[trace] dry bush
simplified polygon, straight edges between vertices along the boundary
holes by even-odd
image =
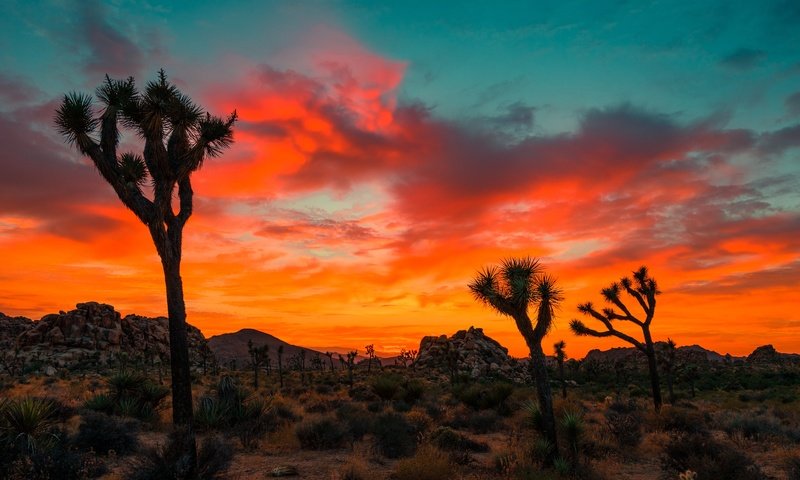
[[[400,460],[396,463],[393,478],[396,480],[448,480],[454,478],[455,472],[454,466],[450,462],[446,454],[431,446],[426,445],[419,448],[414,456]]]

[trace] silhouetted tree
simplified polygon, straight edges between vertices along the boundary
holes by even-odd
[[[352,390],[354,383],[354,376],[355,360],[357,356],[357,351],[352,351],[346,354],[346,359],[341,355],[339,355],[340,362],[342,363],[343,367],[347,369],[348,373],[348,381],[350,389]]]
[[[278,370],[279,376],[280,388],[284,388],[283,374],[283,370],[282,359],[284,351],[284,347],[282,344],[277,347],[277,354]]]
[[[330,370],[332,372],[334,372],[334,367],[333,358],[334,352],[328,352],[330,351],[324,353],[329,358]]]
[[[307,353],[305,349],[300,349],[299,353],[298,354],[298,361],[299,367],[301,374],[301,383],[305,385],[305,365],[306,355]]]
[[[191,381],[186,326],[186,312],[180,271],[183,229],[193,210],[192,173],[200,168],[206,158],[218,156],[233,143],[233,125],[237,118],[235,112],[225,119],[208,114],[170,82],[162,69],[157,80],[148,83],[142,93],[138,91],[131,76],[126,80],[113,80],[106,76],[106,81],[95,91],[104,108],[98,118],[94,113],[91,95],[72,93],[65,95],[55,115],[55,125],[67,141],[88,157],[122,202],[148,229],[161,261],[165,280],[169,323],[170,352],[172,375],[172,406],[177,448],[181,453],[178,463],[185,466],[185,477],[192,478],[197,474],[196,445],[193,424]],[[143,155],[117,152],[120,134],[120,124],[132,129],[144,142]],[[144,185],[152,186],[152,199],[141,190]],[[173,208],[173,198],[177,190],[178,212]]]
[[[564,369],[564,365],[567,355],[565,351],[566,343],[562,340],[555,343],[554,346],[555,355],[559,371],[560,381],[562,388],[562,398],[566,399],[567,395],[566,385],[566,381]]]
[[[254,377],[254,389],[258,390],[258,373],[261,366],[266,360],[269,354],[269,346],[265,344],[256,348],[251,340],[248,340],[248,351],[253,369]]]
[[[375,357],[375,355],[374,344],[370,344],[365,346],[366,354],[367,356],[367,360],[368,374],[371,370],[371,366],[372,362]]]
[[[552,465],[558,454],[555,417],[554,419],[552,396],[548,376],[545,356],[541,343],[544,337],[552,326],[555,308],[559,305],[563,298],[561,290],[557,288],[555,278],[544,273],[539,261],[533,258],[509,258],[502,261],[499,267],[492,266],[480,271],[469,287],[477,299],[504,315],[511,317],[515,322],[530,351],[532,368],[534,373],[539,407],[542,417],[542,428],[546,438],[552,447],[545,459],[546,465]],[[529,305],[536,305],[537,309],[536,321],[534,326],[528,314]]]
[[[681,366],[679,372],[681,380],[687,382],[690,387],[690,394],[692,398],[695,398],[696,393],[695,384],[700,377],[699,373],[699,369],[697,365],[693,363],[689,363]]]
[[[650,330],[650,326],[654,316],[656,305],[656,296],[660,293],[655,279],[649,276],[647,267],[643,266],[634,271],[632,277],[623,277],[619,282],[615,282],[600,291],[605,301],[619,308],[620,313],[611,308],[605,308],[600,312],[596,310],[591,302],[579,305],[578,310],[582,313],[590,316],[601,322],[607,330],[601,331],[594,330],[585,326],[583,322],[577,319],[573,319],[570,326],[574,334],[582,336],[605,337],[615,336],[629,343],[645,354],[647,359],[651,383],[653,403],[656,411],[660,411],[662,402],[655,350]],[[616,329],[613,322],[617,320],[625,321],[635,324],[642,330],[643,340],[641,341]],[[634,298],[645,314],[644,320],[634,316],[630,309],[622,302],[620,295],[624,292]]]
[[[663,371],[667,385],[669,402],[674,405],[675,399],[673,384],[674,382],[674,376],[676,365],[676,355],[677,353],[676,344],[672,339],[668,338],[667,342],[663,344],[658,353],[658,359]]]

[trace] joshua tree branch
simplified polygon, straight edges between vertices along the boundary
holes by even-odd
[[[193,213],[193,192],[190,179],[187,175],[179,183],[180,210],[178,214],[178,219],[183,226],[185,224]]]
[[[634,338],[614,329],[613,326],[607,325],[608,329],[605,331],[599,331],[588,328],[579,320],[573,319],[569,326],[575,334],[579,336],[591,336],[601,338],[606,337],[615,336],[631,344],[642,352],[645,352],[645,346],[640,342]]]

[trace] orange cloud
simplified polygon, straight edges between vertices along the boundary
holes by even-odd
[[[496,119],[466,122],[437,117],[424,105],[398,102],[397,94],[407,65],[375,54],[342,32],[320,26],[292,50],[276,57],[281,67],[229,58],[239,75],[225,84],[208,82],[198,97],[213,112],[240,111],[235,147],[224,158],[208,162],[194,177],[198,204],[185,232],[183,275],[190,321],[209,335],[253,326],[300,345],[360,347],[373,342],[380,351],[415,347],[420,337],[480,325],[519,356],[527,352],[512,323],[474,302],[466,287],[478,268],[512,254],[541,256],[567,294],[549,340],[566,339],[570,355],[580,357],[591,348],[616,346],[615,342],[573,337],[566,327],[578,303],[599,299],[599,289],[645,263],[663,286],[654,328],[655,336],[743,355],[759,343],[773,342],[779,350],[800,351],[800,337],[788,327],[797,324],[793,299],[800,266],[800,216],[789,199],[797,186],[797,176],[778,174],[777,150],[791,146],[790,134],[729,129],[711,118],[688,122],[627,105],[585,111],[575,131],[555,135],[519,137],[506,135],[503,129],[518,127]],[[0,134],[9,141],[0,187],[0,243],[7,272],[0,274],[0,312],[38,316],[90,299],[113,303],[125,313],[164,314],[163,285],[158,261],[145,229],[121,207],[98,175],[55,137],[42,112],[53,106],[44,100],[35,108],[27,101],[0,116]]]

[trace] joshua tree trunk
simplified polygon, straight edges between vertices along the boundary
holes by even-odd
[[[172,376],[173,421],[176,427],[176,440],[180,446],[180,451],[186,456],[185,463],[192,471],[186,472],[186,478],[196,478],[196,448],[193,424],[191,378],[186,327],[186,316],[182,280],[180,274],[180,255],[176,256],[167,254],[162,256],[162,264],[165,278],[169,324],[170,352],[171,359],[170,363]]]
[[[562,394],[562,398],[565,399],[567,398],[566,379],[565,377],[564,366],[563,362],[559,362],[559,373],[561,380]]]
[[[643,329],[645,344],[645,352],[648,362],[649,373],[651,381],[651,385],[653,401],[656,412],[660,411],[662,404],[661,390],[655,350],[649,328]]]
[[[529,342],[529,346],[531,358],[531,364],[534,375],[534,382],[536,386],[538,404],[542,417],[542,424],[543,432],[551,447],[545,459],[545,464],[550,465],[556,460],[558,453],[555,418],[553,412],[552,394],[548,377],[545,356],[540,344],[535,342]]]

